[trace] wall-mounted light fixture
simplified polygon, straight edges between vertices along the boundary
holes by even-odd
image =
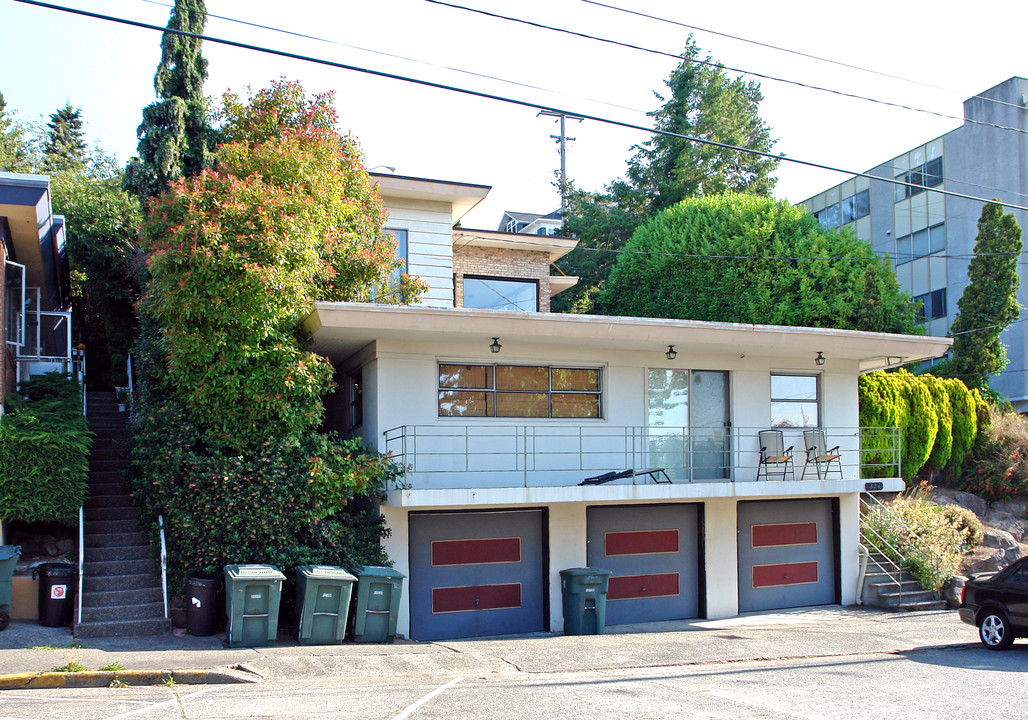
[[[673,345],[669,345],[667,350],[665,354],[668,360],[674,360],[678,354],[675,350]]]
[[[501,345],[498,340],[498,337],[493,337],[493,341],[489,347],[492,353],[496,354],[500,352],[502,346]]]
[[[816,365],[823,366],[825,363],[826,358],[824,356],[822,351],[817,351],[817,354],[815,360]]]

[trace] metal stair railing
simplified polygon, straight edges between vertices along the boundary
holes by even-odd
[[[880,551],[876,553],[869,551],[867,557],[868,562],[873,563],[880,573],[886,576],[890,584],[895,585],[898,591],[900,605],[903,601],[902,570],[901,563],[906,560],[903,555],[875,530],[861,522],[861,534],[865,542],[873,547],[883,545],[888,548],[901,558],[900,564],[895,562],[884,553]],[[884,566],[875,558],[876,554],[884,558],[886,562]],[[866,584],[866,573],[863,580]]]

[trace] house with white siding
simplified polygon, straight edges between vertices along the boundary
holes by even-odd
[[[375,176],[409,270],[431,286],[421,304],[406,306],[320,302],[306,323],[315,351],[331,358],[341,390],[328,402],[327,424],[391,454],[406,472],[381,505],[391,534],[383,543],[396,568],[409,578],[399,617],[398,633],[419,640],[560,630],[563,623],[559,570],[590,565],[612,571],[607,602],[607,624],[702,617],[722,618],[753,610],[854,602],[857,590],[859,493],[870,487],[899,491],[897,429],[858,427],[857,378],[864,372],[940,356],[950,339],[825,329],[549,313],[549,299],[576,279],[549,275],[551,263],[574,247],[575,239],[453,227],[487,193],[488,187],[415,178]],[[830,473],[805,462],[808,430],[817,430],[838,457]],[[784,444],[776,450],[759,433],[773,428]]]

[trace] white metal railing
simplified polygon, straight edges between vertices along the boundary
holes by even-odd
[[[940,568],[944,561],[940,553],[933,548],[894,512],[871,493],[861,494],[860,501],[862,514],[860,526],[861,534],[867,544],[878,548],[890,569],[883,568],[882,564],[871,558],[880,571],[887,575],[893,583],[899,585],[900,602],[902,602],[902,584],[899,580],[908,557],[867,523],[864,516],[871,513],[879,513],[888,517],[890,522],[902,528],[903,536],[917,545],[924,554],[931,559],[934,575],[938,576]]]
[[[168,603],[167,580],[167,558],[166,543],[163,516],[159,514],[159,531],[161,547],[160,551],[162,586],[162,591],[164,606],[164,618],[168,620],[169,614]]]
[[[758,433],[767,427],[655,427],[592,425],[451,425],[443,422],[435,425],[400,426],[384,432],[384,448],[405,471],[398,488],[514,487],[578,485],[587,478],[614,471],[636,471],[614,482],[634,484],[653,481],[638,470],[662,468],[673,483],[757,481],[762,456]],[[899,432],[897,428],[822,427],[828,447],[839,446],[838,472],[833,464],[831,480],[899,476]],[[807,466],[803,428],[781,428],[785,449],[789,447],[790,463],[764,464],[770,479],[817,479],[813,462]]]
[[[84,538],[84,511],[81,505],[79,510],[78,557],[78,573],[77,584],[78,588],[77,597],[77,622],[81,624],[82,620],[83,583],[85,555]]]

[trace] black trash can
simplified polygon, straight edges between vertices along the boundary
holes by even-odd
[[[39,577],[38,613],[40,625],[47,627],[60,627],[69,625],[73,621],[78,572],[76,566],[63,563],[44,563],[33,569],[32,578]]]
[[[185,580],[187,605],[186,622],[189,634],[196,636],[212,636],[219,630],[223,615],[224,603],[222,596],[223,580],[221,573],[194,573],[186,576]]]

